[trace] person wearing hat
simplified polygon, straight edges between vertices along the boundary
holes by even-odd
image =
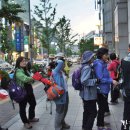
[[[109,49],[101,47],[103,48],[99,48],[97,52],[97,58],[94,62],[94,69],[96,76],[100,81],[100,82],[97,86],[98,90],[97,93],[97,97],[98,109],[97,122],[98,130],[103,130],[104,128],[105,127],[109,125],[111,123],[104,122],[104,115],[106,111],[108,108],[108,94],[110,90],[110,85],[113,84],[113,86],[117,86],[118,84],[118,82],[117,81],[112,79],[110,76],[109,72],[107,68],[108,58],[109,54],[108,56],[108,50]]]
[[[94,122],[95,118],[97,114],[96,102],[97,96],[97,90],[96,85],[99,81],[95,76],[93,69],[93,65],[92,64],[94,60],[94,56],[95,54],[91,51],[85,51],[82,56],[81,65],[82,66],[81,69],[81,83],[83,87],[80,92],[80,97],[82,98],[83,102],[83,110],[84,108],[83,114],[82,129],[85,130],[92,130],[92,129]]]
[[[56,55],[57,59],[62,60],[63,60],[65,64],[64,69],[65,70],[63,70],[67,78],[67,81],[69,77],[70,67],[68,65],[68,63],[66,59],[65,60],[65,56],[64,53],[60,52]]]

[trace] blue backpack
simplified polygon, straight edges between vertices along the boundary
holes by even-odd
[[[78,69],[73,72],[72,77],[72,85],[75,90],[81,90],[82,88],[81,80],[80,79],[81,77],[81,73],[82,67],[79,67]]]
[[[14,101],[18,103],[19,103],[24,99],[27,94],[25,89],[21,86],[20,86],[17,84],[16,83],[14,79],[10,80],[8,87],[9,85],[9,95],[12,101]]]

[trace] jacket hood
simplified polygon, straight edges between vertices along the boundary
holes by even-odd
[[[63,68],[64,62],[61,60],[57,60],[56,64],[57,62],[57,67],[62,70]]]
[[[116,59],[117,60],[112,60],[118,64],[120,64],[120,61]]]
[[[97,60],[94,60],[93,65],[95,65],[99,63],[103,63],[103,61],[99,59],[95,59]]]
[[[124,59],[125,61],[129,61],[130,63],[130,52]]]

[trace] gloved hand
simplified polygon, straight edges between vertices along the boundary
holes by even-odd
[[[35,80],[41,81],[40,80],[42,79],[42,75],[38,72],[37,72],[31,77]]]
[[[41,81],[43,83],[50,86],[53,85],[53,82],[45,78],[42,78]]]

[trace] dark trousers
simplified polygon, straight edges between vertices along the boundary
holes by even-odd
[[[92,130],[92,129],[96,115],[97,115],[96,100],[91,100],[87,101],[83,100],[83,106],[84,110],[83,115],[83,123],[82,128],[83,126],[84,130]]]
[[[126,96],[128,97],[124,97],[124,107],[123,120],[124,124],[123,122],[122,125],[121,130],[130,130],[130,96]]]
[[[97,97],[98,109],[97,122],[97,126],[104,126],[104,114],[108,108],[108,101],[107,103],[108,94],[98,94]]]
[[[111,102],[113,102],[117,101],[117,100],[119,97],[119,93],[120,93],[118,88],[114,88],[112,83],[111,85]]]
[[[21,119],[23,123],[29,123],[29,120],[28,119],[33,119],[35,116],[35,111],[36,101],[34,95],[35,94],[30,94],[32,95],[27,95],[27,96],[23,101],[19,103],[19,112]],[[28,102],[29,103],[29,107],[28,114],[29,114],[27,119],[26,113],[26,107]]]
[[[105,112],[110,112],[108,102],[108,95],[106,95],[107,99],[107,102]]]

